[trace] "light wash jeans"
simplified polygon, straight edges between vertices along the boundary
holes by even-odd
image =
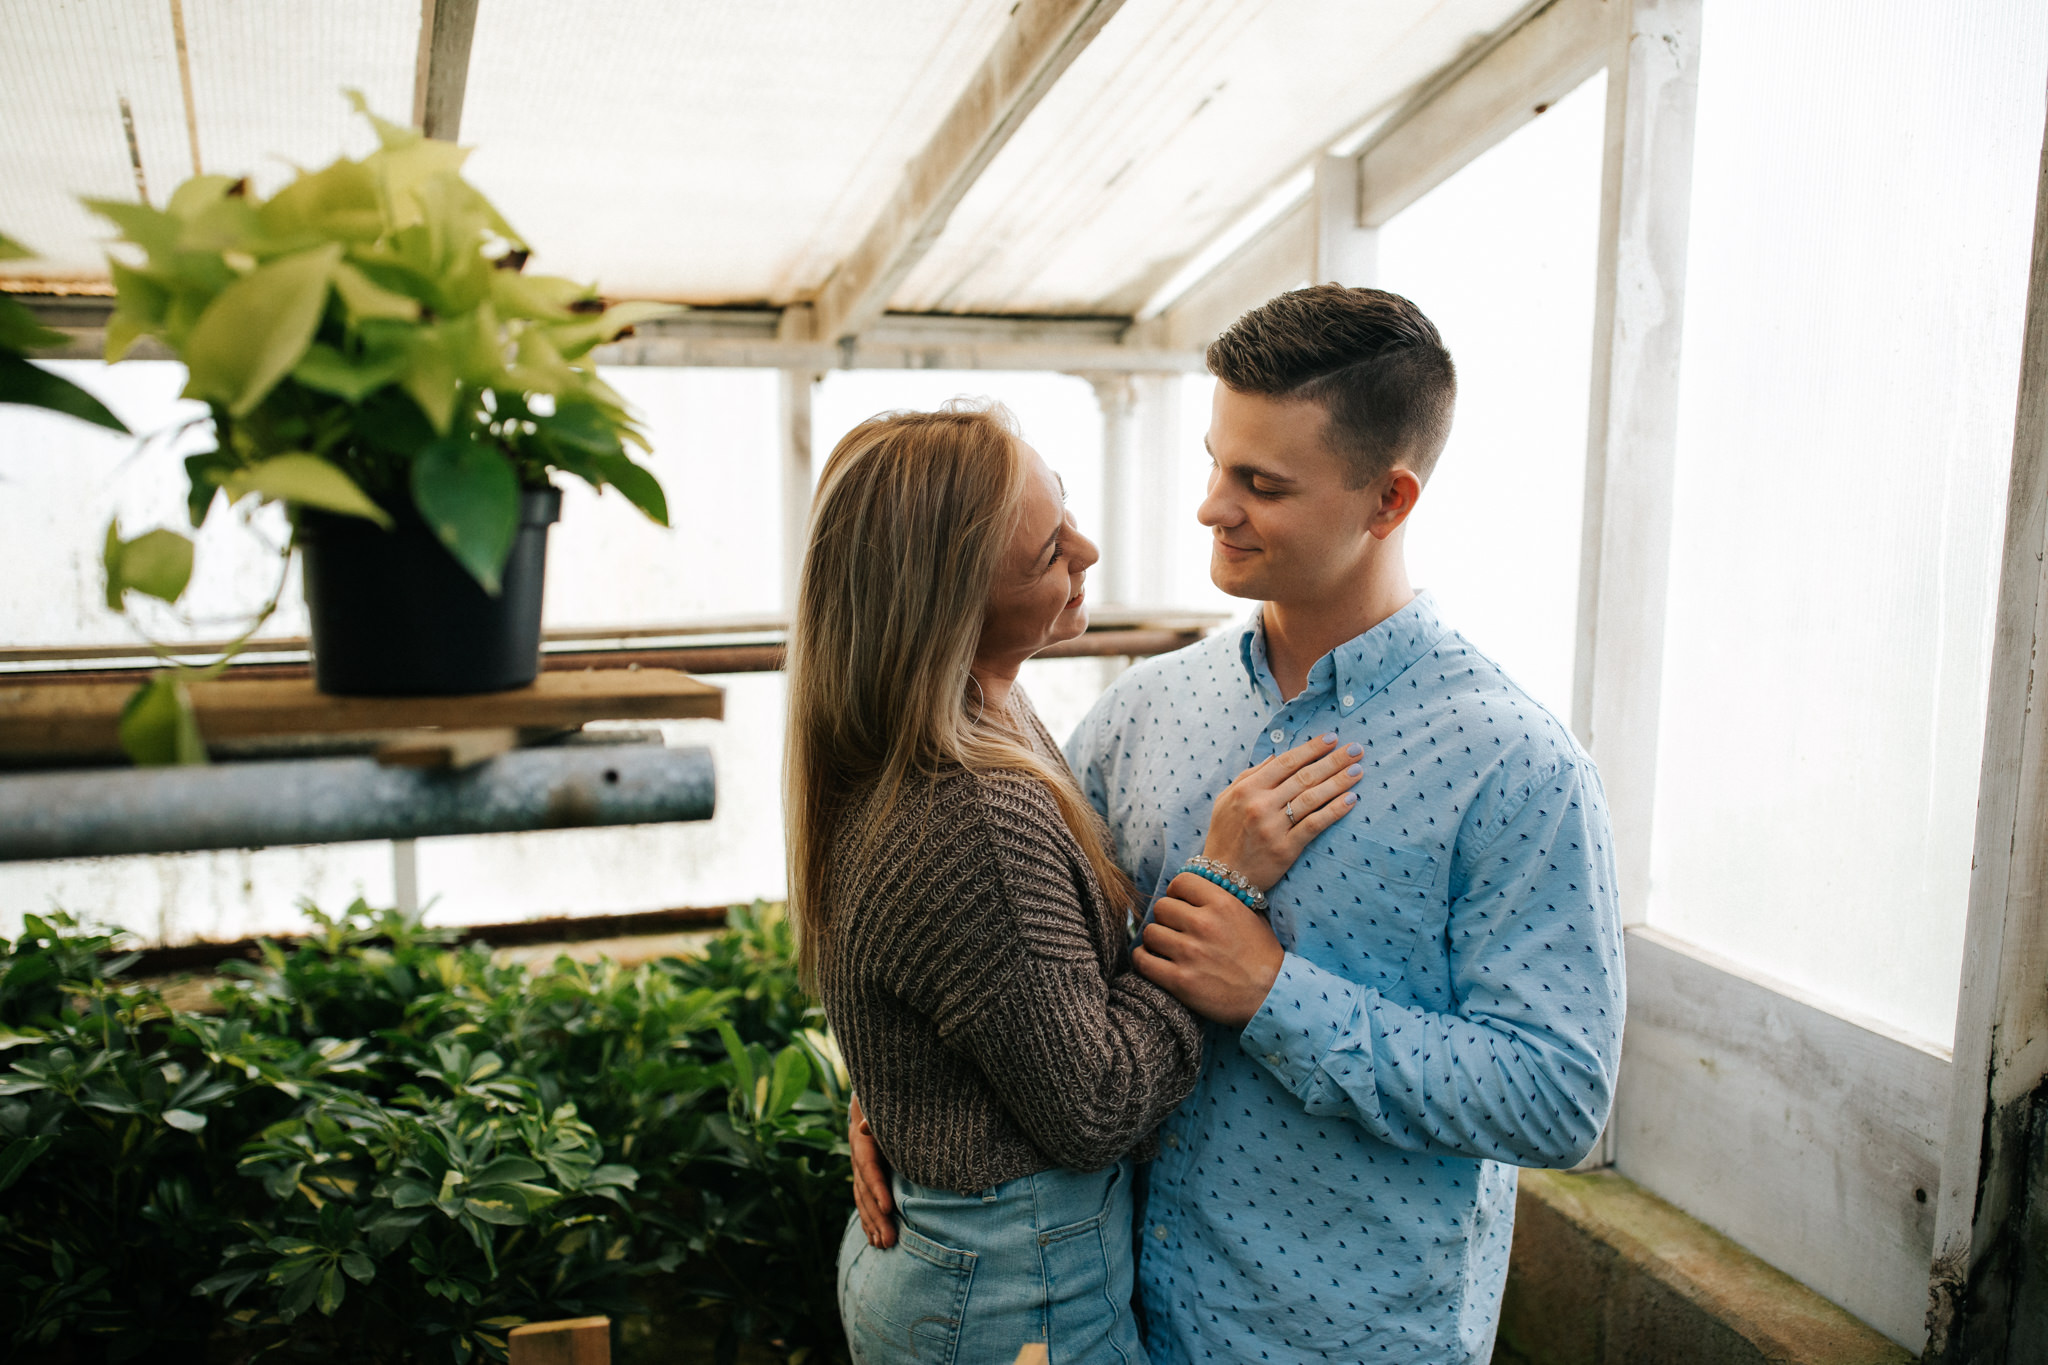
[[[1053,1168],[965,1196],[893,1178],[899,1237],[894,1249],[870,1248],[855,1216],[848,1224],[838,1259],[839,1302],[855,1365],[1010,1365],[1027,1342],[1046,1342],[1051,1365],[1148,1365],[1133,1316],[1132,1163],[1128,1158],[1096,1173]]]

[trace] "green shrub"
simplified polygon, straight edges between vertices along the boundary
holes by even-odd
[[[488,951],[361,902],[289,949],[271,944],[216,995],[217,1014],[170,1011],[156,992],[120,981],[113,935],[87,932],[66,916],[28,917],[22,938],[0,948],[0,1331],[9,1358],[241,1360],[264,1354],[389,1362],[503,1359],[506,1332],[518,1322],[596,1313],[656,1319],[665,1337],[688,1333],[726,1362],[747,1355],[816,1365],[845,1358],[833,1295],[833,1257],[851,1202],[846,1163],[844,1074],[834,1046],[789,968],[789,933],[777,912],[739,909],[702,956],[629,968],[561,959],[543,971],[493,963]]]

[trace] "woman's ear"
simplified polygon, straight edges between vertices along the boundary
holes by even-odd
[[[1416,505],[1421,492],[1421,481],[1412,471],[1404,467],[1396,467],[1376,482],[1377,504],[1372,511],[1367,530],[1377,539],[1384,540],[1403,524]]]

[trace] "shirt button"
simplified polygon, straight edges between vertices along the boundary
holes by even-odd
[[[1278,1066],[1282,1064],[1282,1057],[1277,1054],[1267,1054],[1265,1060],[1269,1065]]]
[[[1276,729],[1271,732],[1270,737],[1272,741],[1276,744],[1283,742],[1285,738],[1285,734],[1284,730]]]
[[[1355,704],[1355,695],[1347,694],[1341,698],[1341,703],[1344,707],[1349,708]]]
[[[1152,1230],[1153,1235],[1156,1240],[1162,1243],[1166,1242],[1168,1237],[1168,1232],[1165,1224],[1155,1224]]]
[[[1180,1146],[1180,1140],[1176,1134],[1166,1134],[1163,1139],[1164,1145],[1169,1148],[1176,1149]]]

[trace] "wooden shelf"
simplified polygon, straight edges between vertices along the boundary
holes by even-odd
[[[721,719],[724,691],[687,674],[657,667],[545,672],[532,686],[506,692],[442,697],[335,697],[316,692],[311,679],[228,677],[191,686],[201,736],[210,742],[292,736],[378,734],[445,729],[573,730],[592,720]],[[0,682],[0,754],[15,762],[119,755],[117,720],[134,687],[134,682],[45,680],[17,673]]]

